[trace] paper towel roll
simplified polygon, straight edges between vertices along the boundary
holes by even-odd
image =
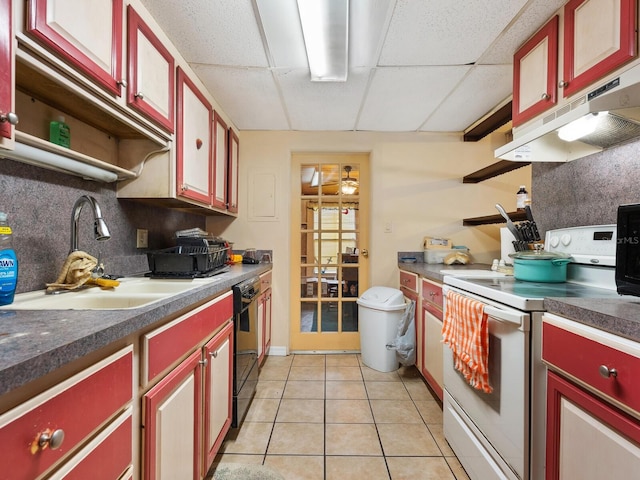
[[[507,255],[510,253],[516,252],[512,242],[516,239],[507,227],[500,228],[501,252],[501,260],[508,264],[512,264],[513,262],[512,258]]]

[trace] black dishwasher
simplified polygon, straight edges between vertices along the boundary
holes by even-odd
[[[255,394],[258,378],[258,309],[257,298],[260,293],[260,279],[257,275],[233,286],[234,314],[234,344],[233,367],[233,406],[231,427],[236,428],[240,426]]]

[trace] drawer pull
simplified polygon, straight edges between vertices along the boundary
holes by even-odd
[[[599,368],[599,372],[602,377],[607,378],[613,377],[617,377],[617,370],[614,368],[610,369],[605,365],[601,365]]]
[[[38,444],[41,449],[44,449],[48,447],[54,450],[59,448],[62,444],[64,440],[65,432],[61,429],[57,429],[52,432],[48,430],[40,434],[38,440]]]

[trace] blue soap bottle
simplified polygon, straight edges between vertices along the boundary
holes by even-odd
[[[12,230],[7,221],[7,214],[0,211],[0,305],[10,305],[13,301],[18,279],[18,261],[15,252],[12,247]]]

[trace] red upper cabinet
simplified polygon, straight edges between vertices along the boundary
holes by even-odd
[[[228,144],[228,127],[224,121],[217,112],[214,112],[214,156],[213,179],[213,197],[212,206],[221,209],[227,209],[227,182]]]
[[[512,120],[513,126],[517,126],[536,116],[557,104],[557,90],[556,86],[558,71],[558,16],[554,16],[550,21],[531,38],[517,51],[514,57],[513,115]]]
[[[12,17],[12,0],[0,2],[0,137],[12,139],[12,126],[17,120],[13,111],[13,61],[13,40]],[[0,138],[0,147],[3,147],[3,142]]]
[[[171,133],[174,131],[174,95],[175,81],[174,58],[133,8],[129,5],[127,9],[128,21],[128,88],[127,101],[130,106]]]
[[[99,2],[72,2],[61,0],[28,0],[28,11],[27,30],[29,34],[112,94],[121,96],[122,74],[123,0],[107,0]]]
[[[204,203],[206,205],[211,205],[212,195],[212,178],[213,174],[211,164],[213,143],[212,131],[213,111],[211,105],[206,98],[184,72],[181,68],[177,68],[177,130],[176,134],[177,152],[177,195]]]
[[[228,168],[228,184],[227,188],[228,194],[228,211],[232,213],[238,213],[238,179],[239,157],[239,139],[237,134],[229,127]]]
[[[571,0],[564,6],[564,22],[563,77],[559,84],[563,91],[563,96],[567,97],[586,87],[634,58],[637,52],[636,39],[636,0]]]

